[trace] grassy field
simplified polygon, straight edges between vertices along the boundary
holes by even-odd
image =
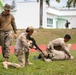
[[[70,34],[72,39],[68,42],[72,43],[76,43],[75,39],[76,41],[76,29],[36,29],[34,30],[37,32],[33,33],[32,37],[36,40],[37,44],[46,44],[50,41],[56,38],[63,37],[66,35],[64,34]],[[18,35],[19,35],[26,30],[18,30]],[[15,45],[15,41],[17,40],[14,39],[13,45]]]
[[[30,54],[29,58],[32,63],[34,63],[34,65],[29,66],[27,65],[23,68],[17,68],[9,67],[9,69],[4,69],[2,64],[3,60],[3,58],[1,54],[0,57],[0,63],[1,61],[0,66],[0,75],[76,75],[76,52],[75,50],[71,50],[72,55],[74,56],[74,60],[57,61],[45,62],[41,60],[37,59],[39,60],[35,60],[34,57],[35,55],[36,57],[39,53],[38,52],[34,53],[30,53]],[[35,33],[31,36],[34,37],[37,42],[37,44],[46,44],[50,41],[56,38],[60,37],[64,37],[65,34],[70,34],[72,38],[69,42],[72,43],[76,43],[76,29],[66,29],[68,30],[64,29],[36,29],[36,33]],[[12,54],[11,53],[9,61],[18,63],[18,61],[16,57]],[[23,31],[25,30],[20,30],[18,33],[18,35]],[[15,45],[15,40],[16,42],[15,38],[14,41],[12,45]]]

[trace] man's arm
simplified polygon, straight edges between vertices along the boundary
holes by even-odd
[[[35,46],[35,49],[39,51],[43,56],[44,58],[45,56],[45,55],[42,51],[38,46],[36,43],[37,42],[33,39],[35,38],[30,38],[30,39],[32,42],[32,47]]]
[[[29,49],[29,45],[30,46],[25,36],[26,35],[22,36],[21,37],[20,39],[22,43],[25,48]]]
[[[62,48],[66,54],[70,57],[71,55],[69,51],[68,50],[68,49],[64,43],[62,46]]]
[[[11,14],[12,19],[11,20],[11,24],[15,34],[17,34],[17,29],[14,16],[12,15]]]
[[[15,19],[13,15],[11,15],[12,19],[11,18],[11,23],[14,33],[14,38],[17,38],[17,28],[15,23]]]

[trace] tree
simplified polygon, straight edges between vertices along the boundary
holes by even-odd
[[[43,2],[44,0],[40,0],[40,27],[42,27],[43,23],[42,25],[43,21]],[[50,6],[50,0],[45,0],[46,4],[49,6]],[[60,1],[61,0],[57,0],[55,1],[59,3]],[[39,2],[39,0],[36,1]]]
[[[76,0],[68,0],[67,2],[67,6],[68,8],[72,7],[76,7]]]

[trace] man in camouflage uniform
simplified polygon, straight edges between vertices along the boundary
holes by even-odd
[[[3,62],[5,68],[9,68],[6,66],[10,66],[8,65],[13,66],[18,68],[19,67],[24,67],[25,65],[25,61],[26,63],[26,64],[31,65],[33,64],[30,62],[29,61],[29,48],[33,47],[32,46],[32,41],[27,39],[29,38],[28,37],[32,35],[34,31],[34,28],[32,26],[28,26],[30,27],[27,27],[26,31],[19,36],[16,43],[15,47],[15,51],[14,52],[18,59],[19,63],[19,64],[8,62]]]
[[[12,29],[13,27],[14,35],[15,39],[17,36],[16,30],[18,29],[16,29],[15,20],[12,14],[10,14],[10,9],[11,9],[10,5],[6,4],[5,3],[4,10],[0,15],[0,44],[2,47],[2,54],[5,59],[5,61],[8,61],[9,58],[10,46],[12,42],[12,37],[13,39],[12,34]]]
[[[48,59],[52,59],[48,61],[55,60],[60,60],[69,59],[73,59],[73,57],[69,51],[71,47],[71,44],[66,44],[66,42],[68,42],[71,38],[71,36],[67,34],[66,34],[64,38],[58,38],[48,43],[47,48],[46,46],[46,51],[44,53],[47,58]],[[38,57],[39,58],[41,58],[42,57],[41,53]],[[43,58],[43,59],[44,59],[45,58]],[[46,60],[45,59],[45,61],[46,61]]]

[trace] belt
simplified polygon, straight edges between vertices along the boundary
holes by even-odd
[[[0,32],[7,32],[11,31],[11,29],[6,31],[0,30]]]

